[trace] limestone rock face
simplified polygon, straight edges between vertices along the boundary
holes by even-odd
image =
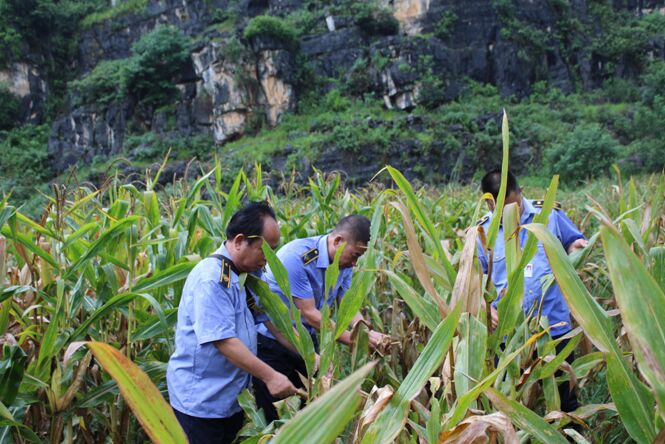
[[[206,134],[219,145],[243,136],[257,122],[277,126],[284,113],[295,109],[302,85],[301,70],[305,61],[321,81],[321,94],[342,83],[354,96],[371,95],[382,98],[387,108],[408,111],[430,99],[443,103],[457,98],[466,78],[495,85],[504,96],[527,97],[534,82],[542,80],[567,92],[577,87],[591,89],[600,85],[602,62],[589,53],[590,40],[568,47],[557,40],[561,18],[552,1],[512,0],[513,19],[551,39],[539,50],[530,52],[528,45],[516,38],[494,0],[379,0],[379,4],[390,11],[401,27],[396,35],[373,34],[359,19],[330,10],[304,10],[312,4],[303,0],[149,0],[146,10],[119,16],[82,31],[79,52],[75,65],[79,78],[87,75],[100,61],[130,57],[132,44],[159,25],[172,24],[192,38],[191,62],[177,83],[178,95],[165,109],[145,109],[136,96],[103,108],[98,106],[70,107],[53,124],[48,148],[56,173],[78,161],[91,162],[94,157],[122,153],[128,135],[150,131],[166,138],[185,138]],[[285,17],[296,11],[314,17],[311,29],[303,31],[295,48],[271,37],[243,38],[243,29],[249,19],[263,13]],[[24,101],[27,115],[35,115],[43,106],[45,86],[32,66],[15,66],[0,75]],[[664,9],[664,0],[627,0],[621,6],[636,13]],[[588,0],[565,1],[572,19],[587,23]],[[430,154],[443,167],[465,161],[456,153]],[[234,26],[221,26],[219,12],[233,8],[237,18]],[[665,39],[652,42],[651,58],[665,58]],[[332,164],[340,157],[331,155],[321,152],[322,164],[333,170],[347,166]],[[405,142],[393,152],[417,153],[418,141]],[[374,171],[374,166],[351,165],[359,176]],[[630,66],[617,65],[617,70],[630,76]],[[464,177],[467,171],[456,172],[450,177]]]
[[[42,79],[38,70],[36,67],[24,62],[11,63],[6,69],[0,71],[0,84],[6,85],[9,91],[20,99],[21,105],[19,119],[24,122],[31,123],[39,123],[42,121],[47,90],[46,82]]]
[[[402,30],[408,35],[415,35],[423,31],[419,20],[423,19],[429,10],[430,6],[431,0],[384,0],[384,5],[390,7],[394,10],[394,15],[400,24]]]

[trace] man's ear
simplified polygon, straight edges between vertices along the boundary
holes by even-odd
[[[245,236],[242,234],[237,234],[234,238],[230,240],[231,244],[234,249],[238,249],[240,248],[243,241],[245,240]]]
[[[335,234],[333,238],[333,244],[336,248],[337,247],[342,244],[345,240],[343,236],[340,234]]]

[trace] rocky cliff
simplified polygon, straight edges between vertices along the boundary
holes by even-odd
[[[496,85],[503,96],[527,97],[534,83],[541,80],[566,92],[576,89],[592,89],[600,83],[604,59],[588,49],[594,24],[589,21],[587,0],[553,1],[511,0],[381,0],[376,3],[377,11],[389,11],[391,18],[375,14],[362,19],[344,13],[344,2],[323,2],[300,0],[218,0],[198,1],[176,0],[148,0],[146,7],[94,24],[81,31],[78,55],[74,65],[79,78],[89,75],[101,61],[128,58],[133,44],[150,31],[165,24],[174,25],[193,40],[189,62],[176,80],[178,93],[168,107],[145,107],[136,96],[104,104],[94,103],[78,105],[70,96],[66,111],[53,122],[48,148],[54,171],[61,172],[76,162],[90,163],[95,157],[121,154],[128,135],[149,131],[168,138],[184,138],[206,134],[218,145],[241,137],[257,118],[274,127],[284,113],[296,109],[302,91],[314,86],[323,94],[336,82],[345,84],[348,93],[361,97],[368,93],[382,98],[385,107],[409,111],[424,99],[440,103],[456,99],[465,78]],[[37,120],[47,89],[37,70],[25,64],[15,64],[0,76],[22,100],[23,118]],[[306,29],[298,30],[296,46],[268,34],[245,38],[243,31],[252,17],[265,14],[286,18],[300,11],[309,18]],[[663,1],[626,1],[620,6],[636,13],[662,8]],[[331,168],[362,169],[359,165],[346,164],[324,150],[317,161]],[[416,154],[418,147],[408,140],[395,150]],[[652,56],[663,57],[665,44],[655,41]],[[450,162],[437,154],[437,162]]]

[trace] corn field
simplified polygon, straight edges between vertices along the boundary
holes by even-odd
[[[530,197],[546,200],[541,217],[534,224],[519,226],[504,217],[505,233],[528,230],[530,238],[523,250],[518,247],[509,269],[508,312],[494,329],[481,302],[496,299],[496,291],[478,266],[476,243],[479,235],[491,250],[500,218],[484,234],[474,223],[485,211],[485,202],[474,187],[414,188],[399,171],[386,166],[375,184],[353,192],[345,189],[339,175],[318,173],[304,186],[286,180],[276,189],[264,185],[261,167],[237,174],[226,190],[227,174],[218,162],[192,182],[180,181],[158,191],[156,177],[146,176],[141,188],[114,178],[102,187],[56,185],[40,219],[34,221],[5,200],[0,203],[0,331],[3,349],[0,364],[0,442],[62,443],[187,442],[166,400],[165,366],[173,349],[177,307],[185,278],[194,265],[221,245],[226,224],[245,199],[268,200],[277,212],[283,242],[330,231],[342,214],[359,213],[372,219],[370,247],[358,265],[351,288],[337,309],[324,310],[320,341],[320,372],[314,369],[313,347],[307,334],[295,335],[290,322],[301,317],[288,311],[261,281],[250,281],[274,323],[307,359],[307,400],[294,397],[279,402],[280,421],[268,424],[247,390],[239,398],[248,419],[237,441],[245,443],[339,443],[594,442],[665,442],[665,219],[664,214],[665,174],[623,181],[617,168],[615,179],[587,185],[584,193],[565,193],[562,202],[589,239],[588,247],[569,256],[542,223],[553,206],[558,184],[556,176],[546,190],[525,190]],[[536,248],[544,248],[575,321],[568,345],[557,355],[547,324],[534,315],[524,315],[517,284]],[[355,324],[351,348],[335,342],[359,308],[375,329],[389,335],[393,340],[374,352],[368,348],[367,324]],[[573,412],[562,413],[556,384],[570,379],[581,391],[582,406]],[[266,249],[267,258],[280,284],[287,280],[273,251]],[[503,170],[508,168],[508,129],[504,119]],[[333,263],[326,281],[334,284],[337,271]],[[571,365],[564,360],[574,350],[576,358]],[[516,209],[506,205],[506,215]]]

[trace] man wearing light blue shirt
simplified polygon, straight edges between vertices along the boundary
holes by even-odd
[[[191,444],[231,443],[244,422],[244,416],[237,401],[239,393],[249,386],[251,375],[263,382],[274,397],[284,397],[295,393],[296,389],[286,376],[276,371],[256,357],[257,347],[257,335],[254,317],[248,306],[246,289],[240,284],[243,273],[255,273],[265,265],[266,261],[261,245],[265,240],[273,249],[279,242],[279,231],[273,210],[266,203],[251,203],[232,216],[226,231],[227,241],[210,257],[204,259],[192,269],[186,280],[179,306],[175,340],[175,351],[168,362],[167,381],[170,403]]]
[[[316,345],[316,333],[320,328],[322,308],[340,302],[344,295],[351,285],[353,268],[366,250],[370,239],[370,221],[363,216],[351,215],[341,219],[331,233],[292,241],[281,248],[277,255],[288,272],[289,282],[294,303],[301,313],[304,326],[308,329]],[[298,374],[307,375],[303,358],[276,333],[268,321],[258,325],[258,356],[276,370],[287,375],[294,385],[303,387]],[[269,421],[277,419],[277,413],[272,403],[275,399],[266,389],[265,384],[257,380],[254,385],[257,403],[264,411]],[[337,252],[345,244],[339,259],[340,272],[336,283],[325,300],[325,275]],[[269,268],[263,277],[273,292],[280,296],[285,305],[289,306],[288,298],[283,293]],[[376,347],[385,340],[386,336],[371,329],[369,333],[370,346]],[[340,336],[339,341],[350,345],[350,334],[347,330]],[[352,321],[352,325],[363,319],[359,312]]]
[[[543,294],[543,283],[552,272],[549,262],[542,244],[538,243],[537,253],[524,270],[524,295],[523,308],[524,312],[537,314],[540,310],[541,316],[547,317],[550,326],[562,322],[566,324],[551,329],[550,334],[556,339],[571,331],[570,311],[557,283],[553,281]],[[568,253],[586,247],[587,241],[579,230],[560,208],[555,208],[550,215],[547,224],[549,231],[558,238]],[[505,248],[503,228],[501,225],[494,247],[491,278],[499,296],[492,304],[492,315],[495,321],[499,319],[496,307],[508,283],[505,256]],[[505,205],[512,203],[518,204],[520,211],[520,225],[531,224],[536,214],[540,213],[543,202],[529,200],[523,197],[515,176],[508,171]],[[497,201],[501,179],[501,170],[495,170],[485,175],[481,182],[482,193],[490,193]],[[562,411],[574,411],[578,405],[576,397],[568,388],[561,386],[559,390],[561,398]],[[484,249],[478,242],[478,257],[484,272],[488,272],[489,265]],[[494,203],[489,201],[490,211],[478,224],[487,231],[491,222]],[[529,233],[525,230],[519,230],[520,247],[524,247]],[[564,340],[557,345],[557,352],[561,351],[569,340]],[[572,353],[568,358],[570,363],[574,357]]]

